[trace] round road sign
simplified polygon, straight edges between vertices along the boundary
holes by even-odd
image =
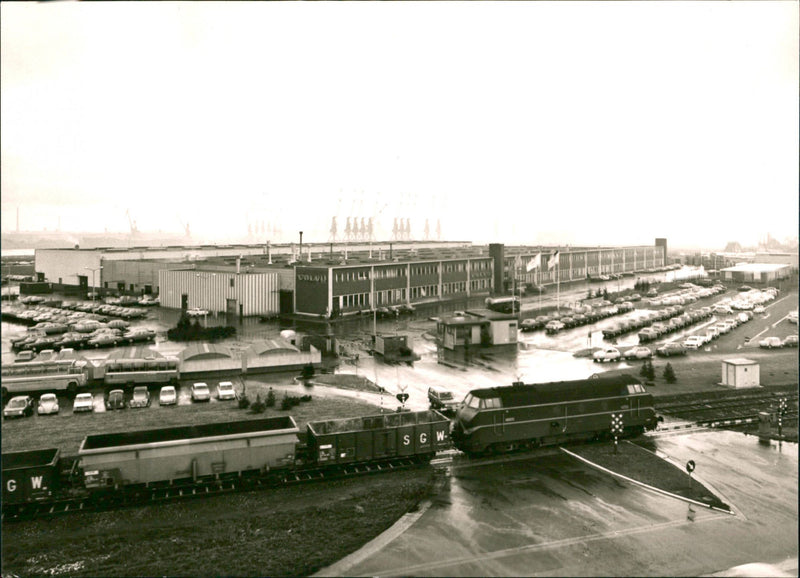
[[[686,468],[687,472],[692,473],[695,469],[695,463],[693,460],[689,460],[686,464]]]

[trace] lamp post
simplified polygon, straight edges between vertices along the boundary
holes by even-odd
[[[103,268],[104,267],[100,266],[96,268],[84,267],[85,270],[90,270],[92,273],[92,303],[94,304],[96,292],[95,281],[95,272],[102,270]]]

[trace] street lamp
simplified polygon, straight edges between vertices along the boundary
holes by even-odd
[[[96,268],[84,267],[85,270],[89,270],[92,271],[92,301],[94,305],[96,291],[95,284],[95,272],[102,270],[104,268],[101,266]]]

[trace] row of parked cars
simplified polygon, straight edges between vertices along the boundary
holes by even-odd
[[[156,338],[156,331],[146,328],[135,328],[126,330],[112,327],[99,322],[90,333],[71,331],[57,335],[50,335],[32,332],[21,338],[12,341],[11,345],[13,350],[20,352],[26,351],[41,352],[51,349],[57,351],[70,348],[75,349],[100,348],[141,343],[154,342]]]
[[[635,308],[628,300],[617,305],[606,302],[602,305],[593,307],[589,306],[578,307],[568,312],[553,311],[547,315],[541,315],[534,318],[525,319],[520,322],[520,329],[525,332],[543,329],[549,334],[554,334],[564,329],[568,329],[593,323],[611,316],[631,311]]]
[[[105,406],[107,410],[125,409],[125,407],[136,408],[149,407],[152,401],[148,386],[135,386],[132,392],[130,400],[126,402],[124,390],[120,389],[109,390],[105,397]],[[208,384],[199,381],[191,386],[191,402],[208,402],[211,398],[211,392]],[[160,388],[158,399],[159,405],[176,405],[178,401],[178,395],[177,388],[172,385],[166,385]],[[237,395],[232,382],[228,381],[220,381],[216,389],[216,396],[220,401],[237,399]]]
[[[30,395],[16,396],[10,399],[3,412],[4,418],[32,416],[35,410],[38,415],[50,415],[59,413],[60,408],[56,394],[52,393],[45,393],[39,397],[38,402]],[[152,402],[151,394],[148,386],[135,386],[129,400],[126,396],[124,389],[114,389],[107,391],[104,395],[104,406],[108,411],[129,408],[141,408],[150,406]],[[94,395],[88,392],[84,392],[76,395],[73,401],[73,413],[94,412]],[[159,405],[176,405],[178,401],[178,393],[176,387],[171,385],[165,385],[159,390],[158,401]],[[191,388],[191,401],[196,402],[206,402],[211,400],[211,392],[207,383],[199,382],[193,384]],[[221,381],[216,388],[216,396],[220,401],[237,399],[237,394],[231,381]]]

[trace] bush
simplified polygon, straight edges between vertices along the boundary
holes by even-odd
[[[258,394],[256,400],[252,405],[250,410],[254,413],[263,413],[266,411],[266,407],[265,403],[260,400],[260,394]]]
[[[655,370],[652,364],[652,360],[646,359],[644,362],[640,370],[640,375],[648,380],[653,380],[655,377]]]
[[[287,392],[282,399],[281,404],[281,410],[289,410],[298,405],[302,402],[311,401],[311,395],[304,395],[300,397],[289,395]]]
[[[276,403],[276,400],[274,392],[272,388],[270,387],[267,395],[266,402],[266,407],[274,407]]]
[[[236,336],[236,328],[232,326],[203,327],[198,320],[191,321],[189,317],[184,313],[181,316],[175,328],[169,329],[167,332],[168,339],[175,341],[214,341],[226,338]]]
[[[250,405],[250,401],[246,394],[243,394],[238,401],[238,405],[239,409],[247,409]]]
[[[304,379],[308,379],[312,378],[315,374],[315,370],[312,364],[309,363],[302,367],[301,377]]]
[[[663,372],[663,376],[666,382],[671,384],[676,382],[677,380],[674,370],[669,362],[667,364]]]

